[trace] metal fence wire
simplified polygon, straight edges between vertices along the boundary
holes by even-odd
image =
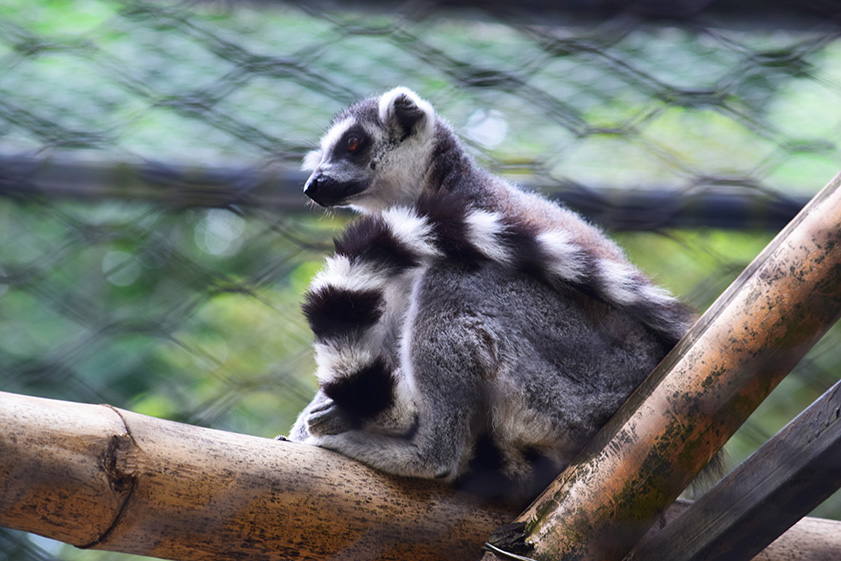
[[[179,3],[94,0],[66,3],[43,0],[6,0],[0,18],[0,390],[93,403],[104,402],[150,415],[264,436],[284,433],[314,389],[311,337],[299,309],[302,294],[347,214],[326,215],[305,205],[298,164],[339,109],[357,98],[404,84],[421,93],[450,121],[484,167],[571,204],[616,234],[635,262],[702,312],[800,207],[841,168],[841,44],[838,20],[793,6],[759,16],[726,3],[704,11],[692,2],[675,3],[680,13],[657,13],[657,4],[579,2],[565,12],[528,1],[517,14],[504,14],[496,3],[446,9],[427,3],[370,3],[348,10],[322,3]],[[757,412],[729,445],[732,462],[740,461],[841,376],[841,331],[833,329]],[[10,559],[122,559],[118,554],[80,551],[36,536],[1,530],[0,555]],[[841,517],[838,499],[820,507],[817,515]]]

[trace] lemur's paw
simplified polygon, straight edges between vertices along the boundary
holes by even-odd
[[[338,405],[332,400],[328,400],[312,408],[309,413],[306,419],[307,429],[310,435],[317,436],[333,435],[343,433],[352,429],[351,423],[343,413]]]

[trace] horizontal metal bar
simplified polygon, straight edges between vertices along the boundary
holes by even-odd
[[[554,0],[523,0],[513,3],[502,0],[448,0],[429,4],[428,9],[472,12],[474,18],[477,9],[510,19],[530,16],[554,23],[569,24],[571,18],[596,18],[601,19],[631,14],[654,19],[666,18],[665,23],[669,25],[680,24],[682,19],[702,16],[722,18],[754,27],[765,24],[777,26],[786,29],[805,27],[817,17],[825,18],[835,15],[829,3],[823,6],[818,2],[799,2],[795,0],[745,0],[741,2],[705,0],[679,0],[668,2],[660,0],[578,0],[570,2],[558,2]],[[308,9],[323,11],[349,10],[382,11],[394,12],[407,9],[405,3],[393,0],[309,0],[305,2],[299,0],[288,3],[306,5]],[[249,4],[257,6],[270,3],[266,0],[250,0]]]
[[[289,167],[198,167],[151,161],[138,164],[0,156],[0,196],[23,198],[42,196],[75,198],[91,200],[118,199],[145,201],[177,207],[221,207],[233,205],[269,207],[288,212],[303,211],[307,203],[301,189],[307,174]],[[688,193],[681,189],[658,188],[630,190],[537,184],[524,177],[524,186],[542,192],[613,231],[646,231],[670,228],[762,229],[777,231],[787,224],[808,201],[807,197],[785,197],[742,185],[722,185],[696,186]]]

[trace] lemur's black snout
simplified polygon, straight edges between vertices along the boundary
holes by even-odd
[[[304,189],[304,194],[306,195],[315,202],[322,206],[326,206],[319,201],[319,184],[323,182],[323,175],[316,175],[310,177],[305,184]]]
[[[338,206],[344,204],[347,198],[360,192],[365,189],[365,185],[359,182],[341,182],[334,179],[321,173],[311,177],[306,183],[304,189],[304,193],[311,199],[319,205],[325,207]]]

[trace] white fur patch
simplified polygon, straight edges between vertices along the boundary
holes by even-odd
[[[318,166],[321,162],[323,154],[321,150],[312,150],[307,153],[303,159],[301,167],[302,171],[312,172],[316,170]]]
[[[426,116],[424,133],[431,134],[434,124],[434,110],[431,104],[425,101],[413,91],[405,87],[399,86],[385,93],[379,98],[378,113],[379,119],[381,123],[386,124],[394,112],[394,103],[396,99],[402,96],[407,96]]]
[[[612,300],[615,304],[624,305],[630,305],[639,302],[639,272],[632,266],[628,264],[604,259],[599,261],[599,270],[601,274],[605,289],[606,296]]]
[[[379,269],[364,262],[353,262],[345,256],[335,255],[326,259],[326,266],[315,277],[309,287],[310,292],[316,292],[327,286],[333,286],[337,288],[355,291],[381,290],[388,281],[388,276]]]
[[[322,156],[329,153],[333,147],[340,141],[342,136],[357,122],[353,117],[347,117],[333,126],[321,139],[321,146]]]
[[[465,221],[467,228],[467,235],[471,244],[480,252],[491,260],[504,264],[509,263],[512,259],[510,252],[501,244],[498,236],[504,232],[504,225],[501,221],[501,214],[494,212],[489,212],[475,208],[466,214]]]
[[[399,350],[401,373],[396,390],[401,399],[409,400],[420,394],[416,384],[416,378],[414,367],[412,344],[414,340],[414,326],[418,312],[420,287],[423,276],[421,271],[413,279],[407,302],[408,304],[400,329]]]
[[[678,300],[671,295],[668,291],[658,286],[651,284],[640,287],[638,290],[640,297],[649,302],[669,306],[677,305]]]
[[[396,277],[392,277],[386,286],[384,287],[383,296],[385,303],[385,307],[383,315],[380,321],[387,329],[400,329],[403,324],[405,316],[409,307],[412,287],[417,277],[421,275],[423,268],[414,268]]]
[[[581,249],[573,240],[569,233],[558,229],[539,233],[536,238],[541,247],[551,258],[547,266],[549,272],[564,280],[575,282],[581,281],[586,273],[586,262],[585,255]]]
[[[427,220],[415,213],[413,209],[401,206],[387,209],[382,212],[383,219],[391,230],[395,238],[402,244],[406,246],[423,258],[433,258],[441,254],[434,244],[435,240],[431,226]]]
[[[370,343],[357,345],[345,343],[338,345],[327,343],[315,343],[315,356],[317,367],[316,376],[320,383],[324,384],[350,376],[374,363],[380,355],[373,351]]]

